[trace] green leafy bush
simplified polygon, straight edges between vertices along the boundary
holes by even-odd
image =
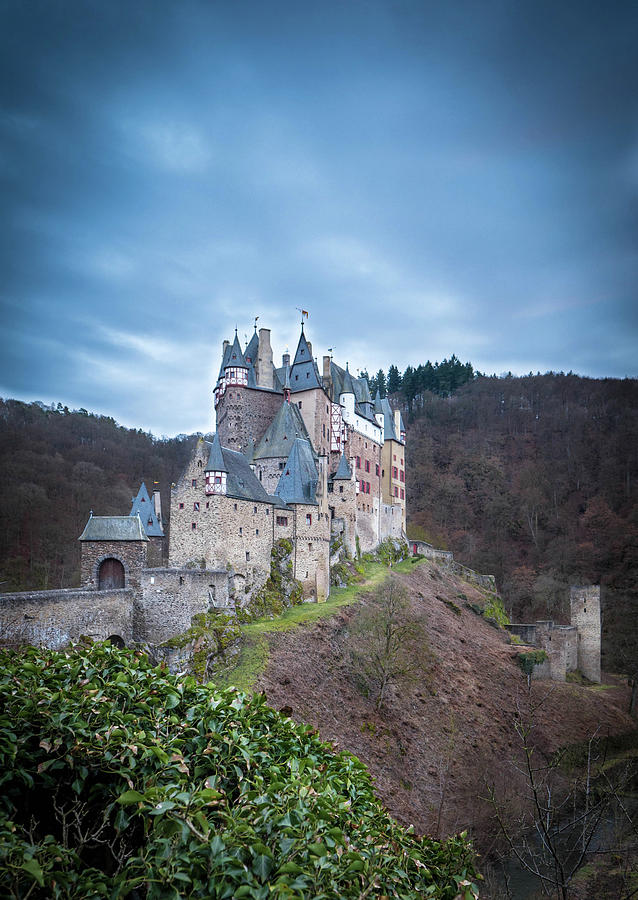
[[[547,653],[543,650],[534,650],[532,651],[521,652],[517,654],[517,661],[519,666],[525,675],[530,677],[535,667],[536,666],[541,664],[547,660]]]
[[[367,769],[348,753],[334,754],[308,726],[298,725],[266,706],[263,698],[199,684],[191,676],[180,679],[152,666],[143,655],[96,644],[59,653],[27,648],[18,653],[0,652],[0,892],[4,897],[69,898],[105,897],[174,900],[181,898],[354,898],[366,896],[455,898],[476,896],[472,849],[463,835],[443,843],[418,837],[392,820],[374,796]]]

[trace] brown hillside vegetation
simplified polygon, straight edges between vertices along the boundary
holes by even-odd
[[[376,781],[379,796],[400,822],[413,824],[418,832],[442,836],[468,828],[481,848],[488,848],[492,829],[490,809],[477,798],[485,792],[484,779],[513,784],[513,762],[519,748],[514,726],[515,707],[526,695],[526,680],[514,660],[519,649],[508,643],[507,636],[469,609],[466,604],[485,601],[479,590],[425,562],[401,578],[409,589],[412,614],[423,623],[431,653],[422,652],[420,677],[411,684],[391,690],[380,712],[358,686],[349,663],[348,638],[363,604],[343,608],[334,616],[297,630],[273,636],[269,664],[256,687],[265,691],[269,703],[277,708],[290,707],[294,719],[314,724],[322,737],[355,754],[368,765]],[[536,697],[549,693],[537,720],[536,742],[541,752],[550,753],[564,745],[584,740],[600,726],[602,734],[629,731],[636,725],[622,710],[627,701],[625,688],[614,686],[589,688],[578,685],[537,682],[532,689]]]

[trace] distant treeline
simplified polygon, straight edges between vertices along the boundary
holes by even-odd
[[[361,372],[361,377],[367,378],[373,398],[379,392],[382,398],[388,395],[396,395],[403,400],[410,411],[416,397],[427,391],[439,396],[449,396],[465,384],[480,375],[469,362],[463,363],[453,354],[450,358],[434,364],[429,361],[416,367],[408,366],[402,375],[395,364],[390,365],[387,376],[381,368],[373,377],[366,371]]]

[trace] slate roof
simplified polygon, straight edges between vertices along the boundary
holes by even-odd
[[[227,472],[227,470],[220,441],[217,433],[214,433],[213,440],[210,445],[210,451],[208,460],[204,471],[216,471]]]
[[[351,393],[356,397],[356,392],[355,387],[354,380],[347,367],[342,380],[341,390],[340,393]]]
[[[248,367],[240,346],[236,330],[234,341],[230,349],[230,353],[228,365],[230,366],[247,368]]]
[[[79,539],[81,541],[149,541],[139,515],[131,516],[95,516],[91,515]]]
[[[212,442],[206,442],[210,449],[206,471],[223,471],[227,472],[226,485],[226,496],[256,502],[263,502],[278,505],[276,499],[267,493],[251,468],[249,461],[244,454],[221,446],[217,433],[215,433]],[[215,468],[210,468],[212,464]]]
[[[288,402],[284,401],[271,423],[255,448],[253,455],[253,460],[279,457],[288,458],[294,442],[298,438],[310,440],[303,418],[297,406]]]
[[[317,505],[316,494],[318,475],[310,442],[301,438],[296,438],[274,494],[288,504],[302,504]]]
[[[318,370],[313,358],[303,330],[302,330],[290,373],[290,383],[291,391],[294,392],[321,387],[322,385]]]
[[[154,536],[163,537],[164,535],[162,524],[155,511],[154,505],[148,493],[145,483],[142,483],[137,495],[133,500],[130,516],[140,516],[142,523],[147,535]]]
[[[259,347],[259,338],[256,329],[255,329],[254,333],[244,352],[244,357],[246,362],[250,361],[253,366],[256,360],[257,360]]]
[[[223,354],[218,380],[224,377],[225,370],[230,364],[231,346],[232,345],[228,344]]]
[[[387,398],[381,398],[378,391],[374,403],[374,407],[375,413],[381,413],[384,417],[384,440],[391,440],[400,441],[400,436],[396,432],[393,411]]]
[[[332,480],[350,480],[352,476],[352,472],[348,460],[345,455],[345,453],[342,453],[337,470],[332,477]]]

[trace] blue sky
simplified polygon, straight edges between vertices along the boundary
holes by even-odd
[[[212,395],[223,337],[251,335],[254,317],[271,330],[276,357],[297,342],[300,306],[311,312],[306,331],[319,357],[331,346],[337,362],[373,371],[456,355],[489,373],[564,370],[594,376],[638,376],[638,7],[635,3],[543,2],[429,2],[358,0],[311,2],[257,2],[0,0],[0,242],[2,329],[0,396],[67,404],[114,416],[120,423],[167,435],[213,428]]]

